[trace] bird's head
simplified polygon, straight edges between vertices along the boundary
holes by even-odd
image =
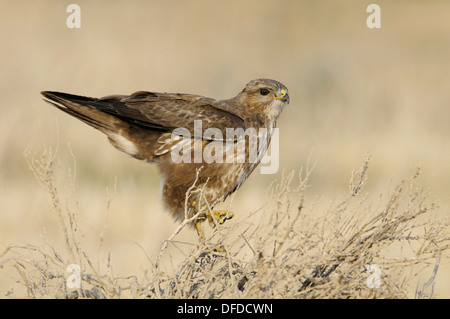
[[[273,121],[277,119],[284,107],[288,104],[290,100],[287,87],[277,81],[269,79],[257,79],[249,82],[239,95],[240,100],[245,103],[248,111],[261,113],[265,115],[269,121]]]

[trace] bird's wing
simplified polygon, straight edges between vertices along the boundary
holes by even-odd
[[[72,102],[90,107],[118,118],[125,122],[147,128],[170,132],[180,128],[184,130],[174,132],[189,132],[191,137],[202,137],[205,130],[214,128],[220,130],[222,137],[213,135],[211,137],[217,140],[221,139],[226,140],[226,128],[240,128],[244,126],[244,120],[231,112],[232,107],[223,102],[216,100],[196,95],[188,94],[158,93],[153,92],[139,91],[128,96],[124,95],[116,95],[103,97],[98,99],[57,92],[46,92],[47,95],[57,96],[59,99],[68,100]],[[194,123],[195,120],[200,120],[201,122]],[[194,131],[194,124],[196,124],[196,131]],[[209,139],[207,135],[205,139]]]
[[[202,120],[202,131],[211,128],[217,128],[225,135],[225,129],[243,127],[244,123],[243,119],[233,113],[231,108],[223,102],[209,98],[196,95],[186,94],[156,93],[150,92],[137,92],[120,100],[121,104],[117,112],[122,112],[121,116],[124,116],[131,120],[136,120],[138,124],[157,128],[161,127],[165,129],[172,130],[178,128],[187,128],[192,135],[195,120]],[[103,102],[103,99],[98,100]]]

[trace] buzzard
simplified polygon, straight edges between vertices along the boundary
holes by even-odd
[[[283,109],[289,102],[288,89],[278,81],[267,79],[257,79],[249,82],[239,94],[231,99],[221,100],[190,94],[149,92],[141,91],[128,95],[113,95],[100,98],[94,98],[50,91],[41,92],[47,102],[104,133],[113,146],[135,158],[156,164],[162,176],[162,198],[165,206],[175,219],[182,220],[187,217],[192,219],[200,239],[204,236],[201,223],[206,217],[213,226],[215,221],[222,223],[233,216],[233,212],[212,210],[215,204],[223,200],[239,188],[259,163],[266,151],[278,118]],[[197,192],[191,191],[195,185]]]

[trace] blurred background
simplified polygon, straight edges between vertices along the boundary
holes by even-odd
[[[347,190],[352,169],[359,167],[367,151],[372,154],[366,191],[374,198],[390,190],[417,167],[421,167],[420,183],[440,205],[437,214],[450,216],[450,1],[375,1],[381,7],[381,29],[368,29],[366,7],[374,1],[262,1],[258,0],[238,1],[75,1],[81,7],[81,29],[69,29],[66,24],[68,5],[74,1],[12,1],[0,0],[0,250],[10,244],[36,244],[49,243],[57,249],[61,244],[62,232],[50,200],[27,165],[27,158],[37,157],[47,148],[57,149],[56,171],[61,181],[58,185],[63,207],[76,211],[85,246],[92,246],[92,252],[110,252],[115,271],[127,274],[144,270],[148,262],[142,248],[151,256],[156,255],[163,241],[177,226],[164,211],[159,200],[159,177],[156,168],[128,157],[110,146],[104,135],[45,103],[39,91],[54,90],[95,97],[113,94],[130,94],[138,90],[191,93],[217,98],[232,98],[252,79],[265,77],[277,80],[288,86],[291,102],[279,119],[280,137],[280,169],[276,175],[261,175],[257,169],[233,198],[232,207],[237,222],[262,205],[270,183],[279,180],[283,171],[288,172],[305,167],[309,158],[317,163],[312,173],[308,193],[311,199],[318,195],[326,201]],[[449,263],[441,267],[436,288],[439,297],[450,297]],[[15,275],[0,270],[0,285],[5,292]],[[195,242],[196,232],[185,230],[181,239]],[[76,170],[73,189],[69,177]]]

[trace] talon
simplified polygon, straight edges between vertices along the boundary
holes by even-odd
[[[225,217],[224,221],[232,219],[234,217],[234,213],[231,211],[227,211],[227,215]]]
[[[209,224],[211,227],[215,227],[215,219],[218,224],[222,225],[225,221],[233,218],[234,217],[234,213],[230,211],[226,210],[215,210],[211,211],[205,210],[204,213],[208,220]],[[200,241],[204,238],[204,234],[203,230],[201,226],[201,221],[203,221],[205,217],[203,217],[195,221],[194,225],[197,231],[198,236]],[[197,204],[194,200],[191,204],[193,206]],[[225,251],[223,250],[216,250],[219,251]]]
[[[214,222],[213,217],[220,225],[222,224],[227,220],[228,220],[234,217],[234,213],[230,211],[226,210],[213,210],[212,213],[208,211],[206,213],[209,223],[212,227],[214,226]]]
[[[213,211],[214,215],[217,220],[219,224],[223,224],[226,220],[232,219],[234,217],[234,213],[230,211],[224,210],[220,210],[222,211]]]

